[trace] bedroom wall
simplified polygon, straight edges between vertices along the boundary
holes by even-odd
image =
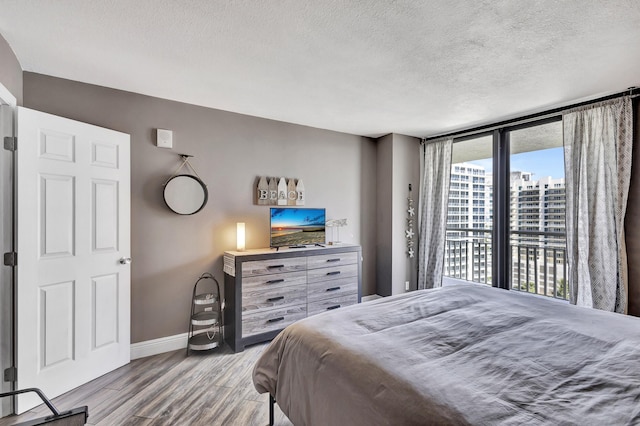
[[[375,142],[368,138],[247,116],[31,73],[24,73],[24,103],[27,107],[128,133],[131,137],[131,177],[132,325],[132,343],[183,333],[187,331],[191,292],[195,281],[202,272],[211,271],[222,284],[222,255],[225,250],[235,250],[235,223],[246,222],[248,249],[269,246],[269,207],[253,205],[254,183],[259,175],[303,178],[306,191],[306,207],[326,207],[328,218],[348,218],[348,226],[340,231],[341,241],[363,244],[363,295],[375,293],[375,218],[370,207],[375,205],[375,167],[368,163],[375,158]],[[178,152],[195,155],[191,162],[208,186],[209,202],[202,211],[192,216],[180,216],[168,211],[162,199],[162,185],[179,164]],[[155,131],[158,127],[174,131],[174,149],[169,150],[155,147]]]
[[[377,195],[376,179],[377,173],[377,152],[375,140],[367,138],[362,138],[361,161],[360,160],[361,172],[361,188],[360,197],[361,227],[360,242],[362,249],[363,260],[362,265],[363,270],[362,291],[363,296],[368,295],[377,294],[377,280],[378,280],[376,268],[377,258],[377,235],[376,230],[377,226],[376,219]]]
[[[393,134],[393,187],[392,191],[393,197],[393,284],[392,288],[393,294],[405,292],[405,281],[409,281],[410,290],[415,290],[417,286],[417,269],[416,257],[410,259],[407,254],[407,240],[406,236],[408,212],[408,185],[412,184],[412,194],[415,212],[413,230],[415,234],[413,240],[417,249],[417,218],[419,187],[419,165],[420,139],[403,135]]]
[[[0,33],[0,81],[11,93],[16,99],[18,105],[22,105],[23,93],[23,74],[21,66],[13,51],[2,35]]]
[[[629,300],[628,311],[630,315],[640,316],[640,114],[637,112],[640,107],[640,98],[636,98],[634,102],[634,124],[635,122],[631,178],[627,211],[625,221],[625,227],[628,261],[629,285]]]
[[[377,193],[376,224],[377,243],[376,260],[377,294],[381,296],[389,296],[393,294],[392,289],[393,276],[392,272],[393,268],[393,257],[392,253],[393,243],[393,198],[392,194],[393,184],[393,135],[389,134],[377,139],[377,170],[376,181]]]
[[[378,139],[377,184],[378,188],[377,211],[378,225],[377,273],[378,281],[378,295],[387,296],[405,292],[405,282],[410,281],[410,289],[415,289],[417,284],[416,259],[408,259],[405,232],[407,228],[407,211],[408,185],[412,184],[413,189],[412,193],[416,210],[418,205],[419,179],[419,138],[396,134],[390,134]],[[417,232],[417,219],[414,224],[414,232]],[[417,245],[417,235],[414,239]]]

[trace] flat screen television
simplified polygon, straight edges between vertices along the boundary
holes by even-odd
[[[325,244],[326,240],[325,223],[325,208],[270,208],[270,247],[299,247],[308,245]]]

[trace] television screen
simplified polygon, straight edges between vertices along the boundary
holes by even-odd
[[[288,246],[293,247],[306,245],[325,244],[325,209],[305,208],[270,208],[270,235],[271,247],[279,247]]]

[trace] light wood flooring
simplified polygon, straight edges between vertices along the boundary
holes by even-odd
[[[134,360],[129,364],[54,399],[53,403],[60,412],[87,404],[89,411],[88,424],[101,426],[142,425],[262,425],[268,425],[268,394],[260,394],[254,389],[251,376],[253,365],[266,346],[262,344],[249,347],[242,353],[234,354],[225,346],[222,350],[205,353],[193,353],[187,358],[186,349]],[[23,421],[52,414],[45,406],[40,406],[19,416],[11,416],[0,419],[0,426],[11,425]],[[276,405],[275,424],[279,426],[293,425]]]

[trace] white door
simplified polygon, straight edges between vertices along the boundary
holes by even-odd
[[[37,387],[52,398],[130,362],[130,207],[130,137],[126,134],[24,108],[18,108],[17,189],[18,290],[17,333],[17,389]],[[27,394],[17,398],[17,412],[21,413],[42,402],[35,395]]]

